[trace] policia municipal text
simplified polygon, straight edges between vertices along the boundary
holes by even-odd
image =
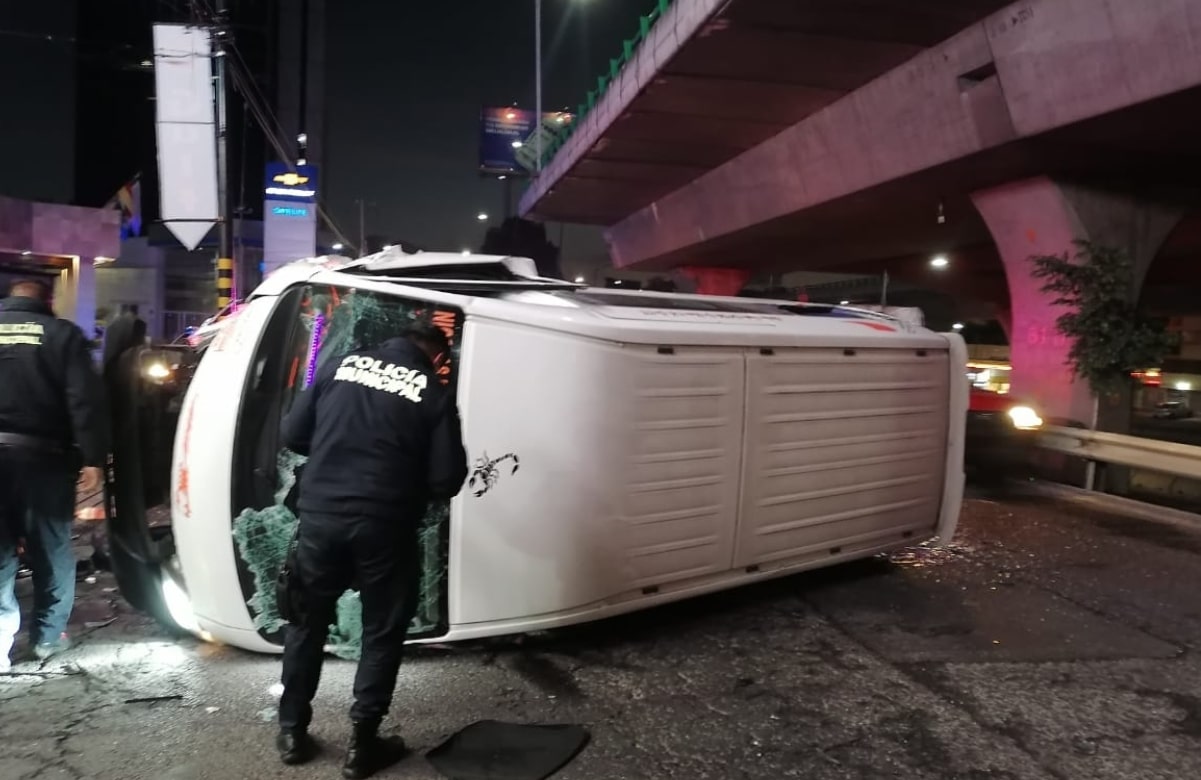
[[[283,422],[282,441],[287,448],[309,457],[299,482],[299,535],[294,563],[301,608],[286,630],[277,747],[285,764],[300,764],[312,758],[317,748],[307,732],[322,665],[324,646],[339,596],[352,585],[360,590],[363,616],[362,652],[354,683],[354,703],[350,710],[353,732],[342,773],[349,778],[364,778],[399,759],[406,752],[402,739],[378,737],[379,724],[391,705],[407,630],[415,611],[418,594],[418,527],[430,500],[449,499],[460,491],[468,470],[455,399],[437,380],[436,367],[449,350],[446,337],[438,327],[421,321],[404,334],[377,347],[330,359],[318,370],[313,386],[300,395]]]

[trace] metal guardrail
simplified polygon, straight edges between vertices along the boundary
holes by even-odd
[[[1134,467],[1181,477],[1201,480],[1201,446],[1197,446],[1077,428],[1047,427],[1040,432],[1037,441],[1040,447],[1097,462]]]

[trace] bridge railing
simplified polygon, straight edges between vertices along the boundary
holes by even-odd
[[[1042,430],[1038,438],[1038,445],[1043,448],[1071,455],[1090,461],[1138,468],[1185,478],[1201,480],[1201,446],[1197,446],[1078,428],[1049,427]]]
[[[596,87],[588,92],[584,101],[578,105],[573,121],[554,137],[543,151],[542,163],[544,168],[570,138],[582,123],[587,114],[593,110],[611,84],[615,82],[622,70],[632,59],[637,49],[646,39],[656,23],[665,15],[674,0],[653,0],[655,7],[646,15],[640,17],[638,30],[632,38],[624,40],[621,52],[618,57],[610,59],[607,71],[596,79]]]

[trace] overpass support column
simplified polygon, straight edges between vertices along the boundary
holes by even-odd
[[[1011,304],[1007,327],[1013,368],[1011,393],[1036,401],[1047,416],[1090,424],[1093,412],[1092,394],[1086,383],[1075,378],[1067,361],[1071,343],[1057,331],[1056,320],[1063,312],[1041,288],[1043,282],[1033,277],[1032,255],[1075,253],[1074,240],[1087,240],[1128,250],[1136,266],[1129,296],[1136,298],[1154,255],[1183,212],[1176,208],[1125,192],[1097,189],[1042,176],[973,193],[972,200],[991,232],[1005,267]]]
[[[695,282],[696,288],[695,292],[702,295],[735,296],[740,292],[750,278],[750,270],[740,269],[700,267],[683,267],[676,270],[683,276]]]

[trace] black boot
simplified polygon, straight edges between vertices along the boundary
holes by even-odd
[[[282,762],[287,765],[298,765],[310,761],[317,753],[316,745],[305,729],[281,729],[276,739],[276,746]]]
[[[395,736],[382,738],[378,735],[379,721],[358,721],[353,723],[353,730],[342,772],[343,776],[349,780],[362,780],[395,763],[406,755],[407,749],[403,739]]]

